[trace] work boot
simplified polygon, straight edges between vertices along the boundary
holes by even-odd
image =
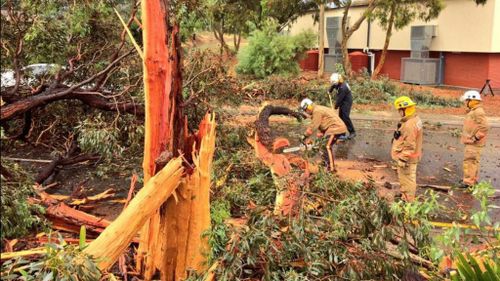
[[[356,137],[356,133],[354,132],[352,133],[350,133],[348,137],[349,140],[354,139]]]
[[[467,189],[471,187],[471,185],[467,184],[462,181],[458,183],[457,187],[463,189]]]
[[[344,135],[342,135],[338,137],[337,140],[340,141],[344,141],[348,139],[350,139]]]

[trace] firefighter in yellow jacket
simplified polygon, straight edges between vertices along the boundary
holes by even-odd
[[[485,144],[489,128],[486,116],[482,104],[480,93],[474,90],[465,92],[461,99],[464,102],[468,112],[465,118],[461,140],[465,147],[463,165],[463,180],[459,187],[467,188],[477,183],[479,174],[481,151]]]
[[[416,115],[416,103],[412,101],[409,97],[401,96],[395,100],[394,105],[399,112],[402,118],[398,124],[392,142],[392,148],[391,153],[392,159],[397,162],[397,168],[398,176],[401,188],[402,198],[407,202],[411,202],[415,199],[416,187],[416,175],[417,165],[421,158],[422,153],[423,127],[421,119]]]
[[[335,110],[324,106],[314,104],[311,100],[306,98],[301,103],[300,108],[311,116],[312,121],[310,126],[309,126],[304,134],[303,140],[306,141],[316,130],[320,130],[318,135],[327,138],[327,142],[323,156],[325,164],[328,170],[333,172],[335,169],[333,155],[333,145],[340,139],[344,139],[347,131],[347,127],[341,119]]]

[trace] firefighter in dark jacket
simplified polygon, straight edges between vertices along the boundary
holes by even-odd
[[[348,138],[351,139],[355,137],[356,133],[352,122],[350,118],[350,113],[353,101],[351,91],[349,86],[344,80],[342,76],[338,73],[333,73],[330,78],[332,84],[328,91],[332,93],[335,88],[337,91],[335,102],[335,109],[339,109],[339,116],[345,124],[349,132]]]

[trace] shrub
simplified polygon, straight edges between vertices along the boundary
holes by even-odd
[[[2,175],[1,201],[1,228],[0,232],[1,238],[14,238],[23,236],[29,233],[32,228],[43,226],[44,222],[38,215],[42,214],[44,210],[40,205],[30,203],[27,201],[28,197],[33,196],[34,192],[32,187],[33,183],[32,179],[16,164],[5,161],[2,161],[2,166],[12,174],[12,178],[5,178]]]
[[[296,74],[300,71],[297,61],[306,50],[312,47],[315,40],[314,34],[310,32],[304,32],[294,36],[285,35],[277,33],[277,24],[273,21],[268,21],[261,30],[256,30],[251,33],[248,42],[248,46],[244,47],[238,55],[238,59],[239,63],[237,67],[237,73],[254,75],[260,79],[272,74]]]
[[[144,134],[144,126],[138,122],[134,116],[129,115],[125,115],[118,119],[115,115],[111,115],[98,113],[98,114],[80,121],[76,128],[78,132],[78,146],[85,152],[99,154],[108,160],[118,157],[123,157],[125,149],[130,154],[141,151]]]
[[[348,82],[351,88],[353,95],[354,103],[365,104],[388,103],[392,103],[398,96],[408,96],[414,100],[418,105],[427,107],[442,106],[460,107],[461,103],[458,99],[446,98],[433,95],[429,90],[417,90],[408,87],[400,86],[393,82],[386,76],[383,76],[373,81],[367,73],[363,73]]]

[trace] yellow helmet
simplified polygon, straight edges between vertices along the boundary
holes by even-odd
[[[416,105],[416,103],[406,96],[400,96],[402,97],[398,97],[394,102],[394,104],[395,108],[399,110],[400,109],[408,108],[408,107]]]

